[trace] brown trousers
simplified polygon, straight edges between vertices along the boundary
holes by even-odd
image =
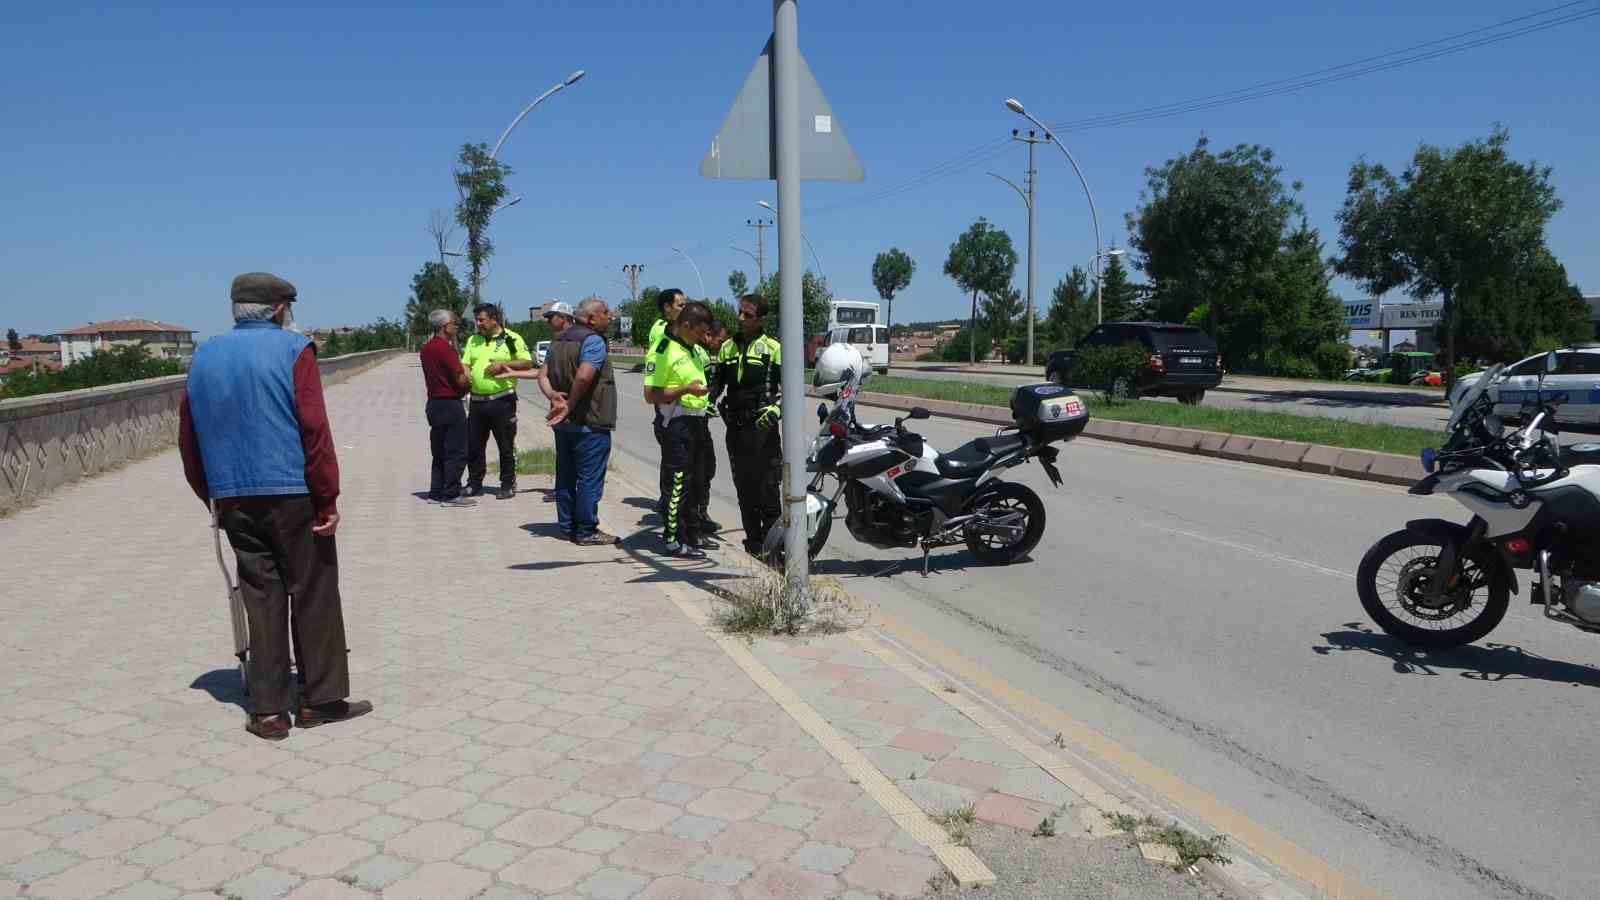
[[[220,502],[220,521],[236,554],[238,576],[250,631],[248,670],[250,712],[257,714],[279,713],[291,709],[294,699],[290,680],[291,604],[294,654],[300,668],[302,703],[317,704],[343,699],[349,695],[348,652],[342,616],[335,539],[315,536],[310,529],[316,517],[309,495],[274,497],[252,497]]]

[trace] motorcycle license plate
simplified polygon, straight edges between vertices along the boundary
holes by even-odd
[[[1180,364],[1189,365],[1198,365],[1203,364],[1204,360],[1200,357],[1181,357],[1179,361]]]

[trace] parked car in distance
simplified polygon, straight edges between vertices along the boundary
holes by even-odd
[[[1544,377],[1542,392],[1545,398],[1564,394],[1566,399],[1557,409],[1557,423],[1572,426],[1584,426],[1586,430],[1600,425],[1600,346],[1586,345],[1557,351],[1557,368]],[[1521,360],[1505,369],[1486,391],[1495,404],[1494,413],[1510,424],[1516,421],[1524,402],[1537,399],[1540,392],[1539,380],[1546,354],[1540,353]],[[1453,410],[1476,379],[1476,373],[1459,375],[1448,399]]]
[[[1046,360],[1045,377],[1050,381],[1068,386],[1102,388],[1102,385],[1078,385],[1072,379],[1072,361],[1078,352],[1090,347],[1115,346],[1130,343],[1140,344],[1149,354],[1149,360],[1136,374],[1129,388],[1130,396],[1170,396],[1188,404],[1200,404],[1206,391],[1219,385],[1223,375],[1222,358],[1214,339],[1197,327],[1173,323],[1151,322],[1122,322],[1100,324],[1082,338],[1073,350],[1057,350]]]
[[[551,343],[549,340],[538,341],[534,349],[534,362],[537,367],[543,367],[545,363],[545,359]]]

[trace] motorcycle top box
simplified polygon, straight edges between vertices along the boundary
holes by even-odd
[[[1014,392],[1011,401],[1011,412],[1019,430],[1043,442],[1071,440],[1080,434],[1087,425],[1089,417],[1086,405],[1067,387],[1052,383],[1040,383],[1018,387]]]

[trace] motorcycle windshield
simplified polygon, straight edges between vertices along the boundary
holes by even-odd
[[[1466,413],[1483,395],[1487,391],[1488,387],[1504,368],[1504,364],[1497,364],[1484,371],[1472,386],[1468,389],[1454,409],[1446,427],[1446,431],[1453,431]]]

